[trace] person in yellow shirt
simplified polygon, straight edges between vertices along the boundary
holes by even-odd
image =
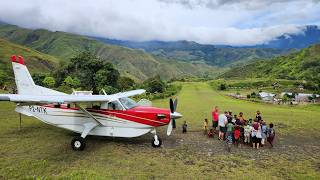
[[[207,135],[208,131],[208,121],[207,117],[204,121],[203,127],[204,133],[204,135]]]

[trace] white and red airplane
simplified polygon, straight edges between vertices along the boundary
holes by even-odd
[[[23,57],[13,55],[11,58],[18,94],[0,94],[0,101],[11,101],[17,103],[16,112],[29,116],[33,116],[45,123],[58,127],[70,130],[80,134],[80,136],[76,137],[71,141],[71,145],[74,150],[82,150],[86,147],[85,139],[87,135],[119,137],[135,137],[143,135],[149,132],[153,134],[152,147],[160,147],[162,143],[156,132],[156,127],[168,125],[167,132],[168,137],[172,131],[172,124],[174,120],[182,117],[181,113],[175,112],[177,105],[177,100],[170,99],[170,110],[153,107],[141,106],[128,97],[141,94],[145,92],[143,89],[130,91],[109,95],[91,95],[67,94],[36,85],[33,80],[25,64]]]

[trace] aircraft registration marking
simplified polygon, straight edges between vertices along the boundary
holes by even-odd
[[[44,113],[42,114],[47,114],[47,109],[45,107],[37,106],[30,105],[29,107],[29,111],[33,112]]]

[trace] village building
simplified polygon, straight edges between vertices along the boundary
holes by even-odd
[[[274,101],[274,99],[276,95],[276,94],[265,92],[261,92],[257,95],[264,101]]]
[[[299,90],[304,90],[304,87],[301,83],[298,87]]]
[[[297,93],[292,100],[293,100],[299,103],[302,102],[309,102],[311,101],[310,98],[314,98],[314,101],[318,101],[316,100],[320,98],[320,95],[318,94],[311,94],[301,93]],[[290,96],[293,96],[293,93],[287,92],[283,92],[281,93],[281,97],[282,97],[286,94]]]

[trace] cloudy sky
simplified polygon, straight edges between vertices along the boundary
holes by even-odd
[[[45,0],[0,0],[0,20],[9,23],[29,28],[46,28],[54,31],[58,30],[94,36],[98,36],[117,39],[138,41],[155,40],[171,41],[178,40],[187,40],[210,44],[247,45],[252,45],[267,42],[284,33],[301,33],[303,25],[313,24],[320,25],[320,0]]]

